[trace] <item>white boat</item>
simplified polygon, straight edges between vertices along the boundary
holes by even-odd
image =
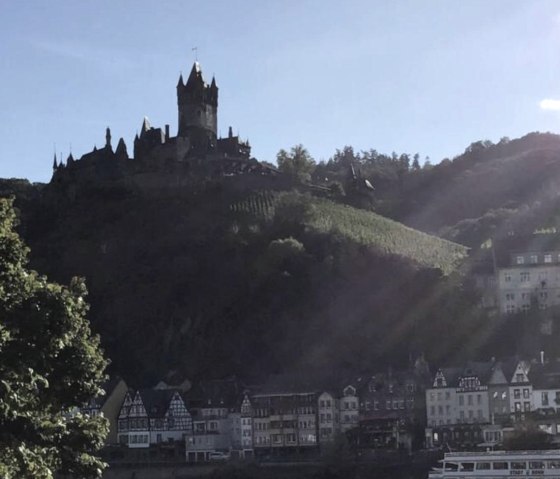
[[[560,450],[540,450],[536,451],[501,451],[479,452],[453,452],[445,454],[440,466],[433,469],[429,474],[428,479],[468,479],[475,478],[496,479],[504,477],[514,477],[518,476],[531,477],[545,477],[551,479],[560,479]]]

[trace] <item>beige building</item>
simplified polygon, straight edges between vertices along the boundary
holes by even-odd
[[[510,253],[510,265],[497,269],[498,287],[498,298],[499,306],[501,314],[512,314],[522,311],[527,311],[533,306],[543,310],[553,306],[560,305],[560,251],[549,251],[547,252],[534,252]]]

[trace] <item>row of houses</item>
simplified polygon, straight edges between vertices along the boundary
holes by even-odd
[[[542,353],[539,361],[530,361],[511,358],[503,361],[471,362],[463,367],[441,368],[435,373],[431,387],[426,389],[426,443],[427,447],[440,446],[467,449],[495,447],[503,443],[505,437],[514,430],[516,424],[529,421],[554,437],[560,435],[560,361],[545,362]]]
[[[182,444],[189,462],[206,461],[216,452],[228,452],[241,458],[288,455],[314,455],[324,450],[343,436],[361,447],[412,448],[414,426],[425,422],[424,391],[430,380],[427,365],[421,357],[413,366],[403,371],[387,371],[368,376],[345,379],[310,380],[308,375],[281,375],[270,377],[266,383],[258,386],[245,386],[235,379],[201,381],[196,384],[170,385],[163,382],[151,389],[129,390],[121,379],[106,387],[109,393],[106,400],[95,399],[82,410],[91,415],[103,413],[111,421],[111,432],[108,439],[109,443],[136,450]],[[122,398],[117,409],[115,396]]]
[[[421,358],[407,370],[383,372],[349,379],[310,380],[297,375],[273,376],[263,385],[247,387],[235,379],[201,381],[196,384],[169,385],[163,382],[150,389],[130,390],[120,379],[107,386],[110,392],[104,401],[94,400],[83,411],[89,414],[105,414],[112,423],[108,442],[130,450],[147,450],[151,448],[171,448],[191,462],[206,461],[215,453],[222,452],[242,458],[296,455],[312,456],[329,449],[341,438],[355,449],[415,449],[423,447],[442,447],[469,449],[494,447],[502,443],[506,434],[514,429],[516,423],[530,419],[546,432],[560,437],[560,361],[546,362],[542,356],[538,362],[513,358],[501,361],[470,362],[460,367],[441,368],[430,375],[427,363]]]

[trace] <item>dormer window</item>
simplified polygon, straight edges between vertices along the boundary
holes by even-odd
[[[534,264],[538,263],[538,256],[536,255],[531,255],[530,257],[530,261],[533,265]]]
[[[519,265],[524,264],[524,257],[522,256],[517,256],[516,259],[516,264],[518,264]]]
[[[545,254],[544,257],[544,263],[552,263],[552,255],[550,254]]]

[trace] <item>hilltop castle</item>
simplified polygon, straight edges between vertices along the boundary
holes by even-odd
[[[168,124],[164,130],[152,127],[145,117],[140,132],[134,139],[134,158],[129,157],[126,145],[122,137],[118,142],[117,147],[113,150],[110,128],[106,129],[105,146],[85,154],[80,159],[74,159],[72,153],[68,156],[66,164],[54,157],[52,184],[76,183],[92,183],[123,180],[146,184],[170,175],[174,178],[210,178],[241,175],[277,176],[277,169],[262,164],[251,156],[251,149],[248,141],[243,141],[237,136],[233,136],[230,126],[227,138],[218,138],[217,131],[218,88],[214,77],[209,85],[205,82],[199,63],[195,62],[185,83],[181,74],[177,86],[178,118],[178,136],[171,137]]]

